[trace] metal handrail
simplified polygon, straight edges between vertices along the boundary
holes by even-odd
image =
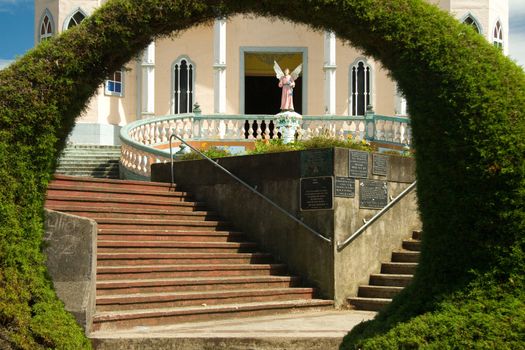
[[[414,189],[416,186],[417,181],[415,181],[410,185],[402,192],[398,196],[392,200],[381,210],[369,220],[354,233],[343,242],[337,242],[337,249],[340,250],[347,246],[349,243],[362,233],[370,226],[379,218],[384,214],[398,202]]]
[[[267,197],[248,184],[238,177],[222,166],[217,163],[219,162],[213,160],[189,144],[177,135],[172,134],[169,139],[170,152],[171,164],[171,186],[174,187],[174,164],[172,143],[172,139],[175,138],[203,157],[217,167],[233,178],[252,192],[260,197],[277,209],[294,221],[299,224],[305,228],[310,232],[319,238],[326,242],[331,243],[331,239],[325,237],[303,222],[299,219],[294,216]]]

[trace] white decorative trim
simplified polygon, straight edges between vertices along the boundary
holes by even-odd
[[[227,43],[226,36],[226,19],[216,19],[214,26],[214,63],[213,67],[214,71],[214,113],[226,113],[226,104],[227,100],[226,91],[227,82],[226,77],[226,47]]]
[[[354,115],[353,112],[354,107],[352,101],[352,88],[357,83],[353,81],[352,73],[352,69],[358,66],[361,61],[364,65],[366,70],[368,66],[370,75],[369,78],[369,95],[370,105],[375,106],[375,95],[374,90],[375,86],[374,81],[375,75],[374,70],[372,65],[366,57],[358,57],[349,67],[349,87],[348,94],[349,98],[348,99],[349,109],[348,113],[350,116]],[[364,106],[364,107],[365,114],[368,106]],[[366,81],[365,82],[365,91],[367,90]]]
[[[336,38],[334,32],[325,32],[324,37],[324,66],[323,68],[325,73],[324,94],[325,110],[325,114],[332,115],[336,115]]]
[[[38,42],[41,42],[43,38],[46,38],[54,36],[56,32],[55,22],[52,13],[46,8],[41,15],[38,27],[36,29]],[[49,19],[51,24],[51,28],[52,32],[50,36],[44,37],[41,34],[41,30],[43,22],[44,19],[46,15]]]
[[[181,55],[172,63],[171,68],[171,88],[169,92],[170,94],[170,102],[171,104],[170,109],[172,114],[177,114],[175,110],[175,77],[174,68],[176,64],[180,64],[181,60],[186,60],[188,64],[193,66],[192,82],[191,80],[193,99],[192,104],[195,104],[196,100],[195,96],[196,84],[195,85],[196,77],[196,67],[195,63],[190,59],[188,55]],[[194,106],[190,106],[190,110],[192,110]]]
[[[461,16],[460,22],[463,23],[470,17],[474,22],[476,25],[478,29],[480,34],[484,36],[485,31],[481,23],[478,19],[472,12],[467,12],[462,18]]]
[[[140,103],[141,105],[141,110],[140,110],[142,118],[149,116],[154,115],[155,111],[155,43],[153,40],[143,52],[141,60],[141,85],[140,83],[141,95]]]
[[[63,23],[62,30],[62,31],[66,31],[68,29],[68,25],[73,16],[78,12],[82,14],[84,17],[88,17],[88,14],[80,7],[79,7],[74,10],[68,15]]]

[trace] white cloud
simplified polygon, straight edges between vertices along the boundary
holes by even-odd
[[[32,1],[30,0],[0,0],[0,12],[5,12],[12,13],[17,7],[22,6],[32,5]]]
[[[0,70],[6,67],[14,61],[12,60],[0,59]]]

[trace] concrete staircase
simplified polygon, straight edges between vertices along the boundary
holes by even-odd
[[[360,286],[357,297],[348,298],[348,303],[358,310],[379,311],[391,302],[393,297],[397,294],[410,283],[416,270],[420,254],[421,240],[421,231],[414,231],[412,235],[412,239],[404,240],[402,244],[402,250],[397,252],[392,253],[391,262],[382,263],[380,274],[373,274],[370,276],[369,285]]]
[[[214,212],[207,210],[204,203],[192,201],[191,195],[176,188],[171,190],[168,184],[72,177],[57,175],[48,190],[46,208],[94,219],[98,224],[96,306],[93,330],[108,330],[194,321],[288,312],[299,309],[333,308],[333,301],[314,299],[315,289],[301,286],[300,278],[288,275],[286,265],[274,261],[269,253],[259,252],[255,243],[247,241],[243,233],[235,230],[229,222],[224,221]]]
[[[98,178],[108,178],[119,179],[119,174],[120,146],[81,145],[73,145],[65,148],[60,159],[56,173],[59,174],[75,176],[88,176]]]

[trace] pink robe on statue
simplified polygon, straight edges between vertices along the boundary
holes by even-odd
[[[295,83],[293,79],[290,75],[284,75],[280,80],[279,85],[282,89],[281,105],[280,107],[281,111],[291,110],[292,111],[294,110],[293,99],[293,88],[295,87]]]

